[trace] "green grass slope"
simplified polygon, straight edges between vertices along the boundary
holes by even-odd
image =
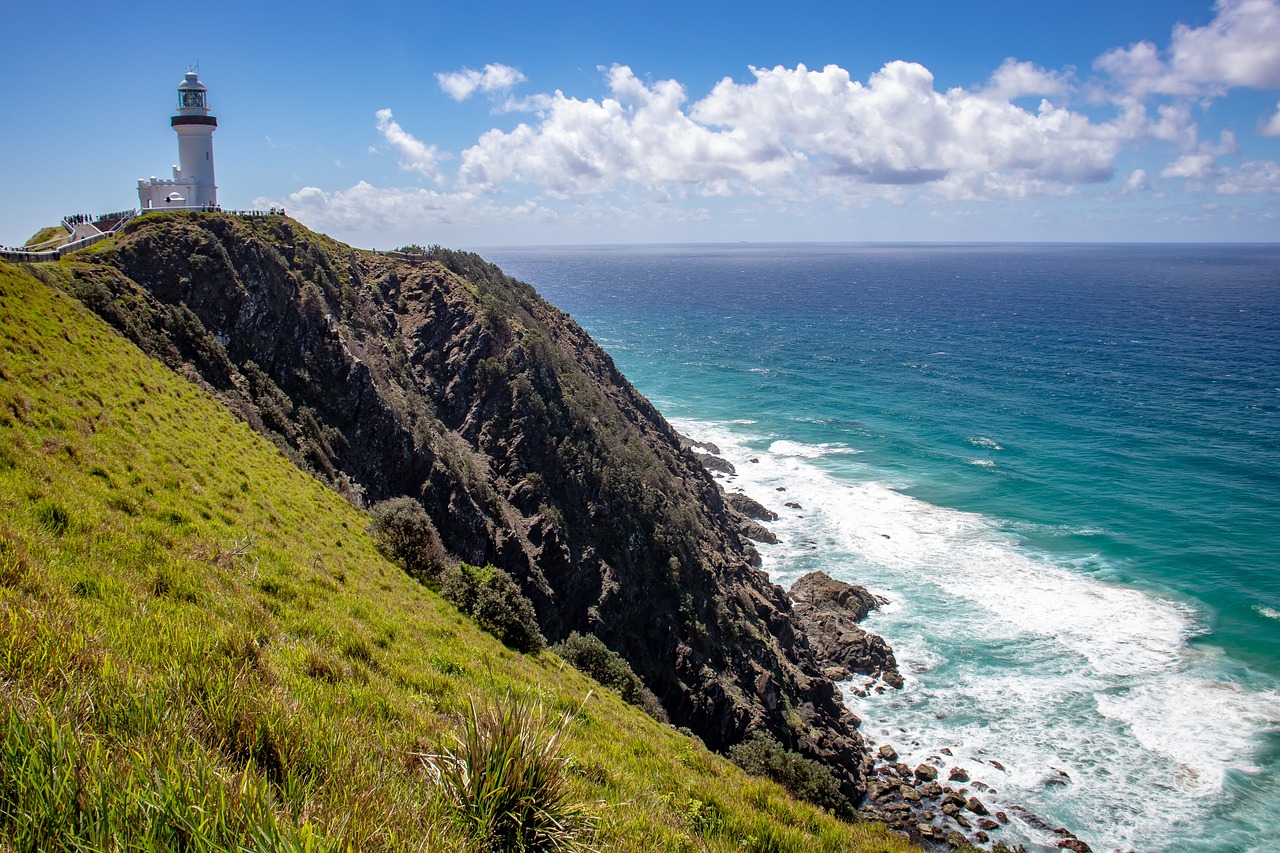
[[[848,825],[788,797],[637,711],[547,653],[529,657],[509,651],[378,554],[365,531],[369,517],[303,473],[209,397],[117,336],[74,300],[11,265],[0,263],[0,781],[0,850],[121,849],[466,850],[466,843],[439,784],[421,757],[447,745],[470,701],[492,705],[514,698],[571,717],[564,742],[574,795],[599,820],[598,848],[627,851],[903,851],[913,849],[876,825]]]

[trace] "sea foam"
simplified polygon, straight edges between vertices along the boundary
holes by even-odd
[[[931,505],[877,481],[850,446],[749,435],[738,425],[677,422],[684,434],[714,441],[740,472],[735,484],[781,515],[771,526],[780,543],[761,546],[766,568],[784,587],[814,568],[867,587],[890,601],[866,623],[894,647],[907,687],[850,702],[873,742],[891,742],[909,765],[932,759],[962,768],[993,792],[982,796],[1015,819],[1004,839],[1049,847],[1055,839],[1018,816],[1022,808],[1051,824],[1069,826],[1097,850],[1162,849],[1161,838],[1182,837],[1227,793],[1231,774],[1253,774],[1264,733],[1280,723],[1280,695],[1243,689],[1219,677],[1212,657],[1188,643],[1205,629],[1193,605],[1096,579],[1097,557],[1075,558],[1075,563],[1026,547],[1014,533],[979,515]]]

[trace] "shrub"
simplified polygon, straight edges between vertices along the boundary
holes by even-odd
[[[441,593],[463,612],[473,617],[481,628],[498,638],[506,645],[519,651],[533,653],[545,649],[545,641],[539,629],[533,605],[508,573],[492,566],[478,567],[463,563],[445,572]]]
[[[438,581],[448,563],[448,558],[435,526],[421,505],[413,498],[402,496],[378,503],[369,511],[372,517],[371,532],[377,545],[382,552],[401,565],[409,575],[422,582]]]
[[[570,718],[564,716],[556,726],[549,725],[540,706],[531,707],[509,697],[501,707],[479,711],[473,701],[459,733],[453,734],[453,745],[443,747],[441,754],[427,757],[427,762],[436,775],[456,820],[481,851],[590,851],[595,822],[582,805],[572,799],[566,772],[566,759],[560,755],[560,744]]]
[[[638,706],[657,719],[666,722],[666,715],[654,694],[646,688],[627,661],[609,648],[595,635],[572,632],[566,639],[551,647],[552,651],[572,666],[605,686],[617,691],[627,703]]]
[[[821,807],[844,819],[852,819],[854,815],[852,804],[840,791],[837,782],[828,768],[797,753],[786,750],[773,738],[757,730],[746,740],[729,748],[728,757],[736,764],[750,774],[772,779],[796,797]]]

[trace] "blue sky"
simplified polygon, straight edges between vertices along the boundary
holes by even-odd
[[[43,22],[8,36],[1,55],[0,243],[17,243],[65,213],[133,207],[137,177],[165,176],[178,151],[168,120],[183,71],[197,61],[220,124],[214,142],[222,206],[283,205],[303,222],[356,245],[383,248],[413,242],[467,247],[540,244],[754,241],[1279,241],[1280,227],[1280,0],[910,3],[822,2],[784,7],[770,3],[465,3],[217,3],[182,6],[147,1],[79,7],[61,28]]]

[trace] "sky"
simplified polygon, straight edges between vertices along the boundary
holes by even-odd
[[[411,243],[462,247],[574,244],[836,241],[841,242],[1280,242],[1280,0],[976,0],[972,2],[649,2],[644,4],[463,2],[216,2],[178,4],[133,1],[77,6],[63,22],[42,15],[27,29],[8,19],[0,75],[0,243],[15,244],[66,214],[136,207],[138,177],[168,177],[178,149],[168,121],[184,71],[197,65],[219,125],[213,140],[220,201],[224,209],[281,206],[302,222],[356,246],[384,249]]]

